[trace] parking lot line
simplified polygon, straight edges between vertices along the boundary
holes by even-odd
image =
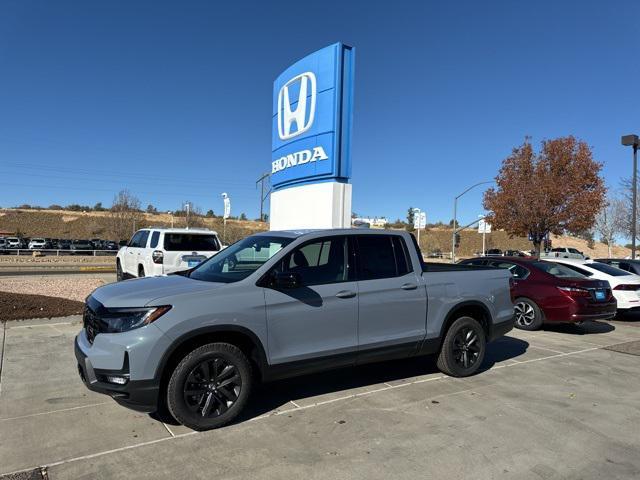
[[[168,425],[164,422],[162,422],[165,428],[172,437],[174,437],[176,436],[171,430]]]
[[[11,329],[24,329],[40,327],[47,327],[63,325],[71,325],[75,323],[73,322],[58,322],[54,323],[43,323],[39,324],[21,325],[14,326],[8,327]],[[6,322],[4,322],[6,327]]]
[[[0,423],[8,421],[40,416],[69,411],[70,411],[98,406],[106,404],[110,404],[113,402],[109,401],[107,402],[103,402],[66,408],[49,411],[35,413],[24,415],[5,418],[0,418]]]
[[[535,346],[530,344],[528,348],[533,348],[537,349],[542,350],[553,352],[557,354],[561,354],[566,352],[563,352],[545,347]]]
[[[345,400],[354,399],[374,394],[432,381],[452,379],[454,377],[441,376],[415,380],[411,382],[395,385],[387,386],[373,390],[357,393],[323,401],[308,405],[288,409],[262,415],[248,420],[249,422],[264,419],[273,416],[278,416],[325,405]],[[49,468],[69,463],[91,459],[107,455],[163,442],[169,440],[182,438],[193,435],[206,433],[193,431],[180,434],[175,434],[163,423],[170,436],[117,448],[86,455],[65,459],[45,465]],[[512,367],[557,358],[561,358],[602,349],[616,344],[599,347],[592,347],[576,351],[561,353],[540,358],[521,361],[513,361],[516,363],[493,366],[487,373],[502,368]],[[7,475],[19,473],[32,470],[34,467],[4,474],[0,472],[0,475]]]

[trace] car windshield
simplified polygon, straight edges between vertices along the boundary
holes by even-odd
[[[196,234],[174,233],[165,233],[164,242],[164,249],[167,251],[218,251],[220,248],[216,235],[212,234]]]
[[[613,276],[626,276],[631,275],[631,273],[609,265],[597,262],[587,264],[588,267],[606,274]]]
[[[531,262],[535,267],[547,273],[555,276],[561,278],[587,278],[586,276],[564,265],[558,263],[543,261]]]
[[[258,269],[279,251],[293,240],[292,238],[261,235],[256,235],[245,238],[225,249],[202,263],[188,274],[189,278],[203,281],[229,283],[240,281],[247,277]]]

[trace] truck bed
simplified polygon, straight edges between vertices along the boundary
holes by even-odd
[[[494,270],[496,267],[487,266],[483,266],[463,264],[440,263],[432,262],[423,262],[423,272],[440,272],[461,271],[490,270]]]

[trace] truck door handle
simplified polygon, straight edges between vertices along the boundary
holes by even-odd
[[[406,283],[401,286],[401,288],[404,290],[413,290],[417,289],[417,285],[412,283]]]
[[[336,297],[345,299],[350,298],[352,298],[356,296],[356,294],[354,291],[348,290],[342,290],[336,294]]]

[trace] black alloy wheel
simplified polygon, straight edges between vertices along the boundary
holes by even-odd
[[[219,416],[228,411],[238,399],[242,389],[242,380],[237,368],[233,364],[218,356],[214,356],[199,363],[192,369],[187,378],[183,388],[184,401],[188,408],[193,412],[203,417],[211,418]]]
[[[240,414],[248,401],[253,386],[253,374],[251,364],[241,349],[230,343],[211,343],[196,348],[185,356],[175,368],[170,377],[166,392],[167,405],[172,416],[182,424],[195,430],[204,430],[221,427],[230,422]]]
[[[461,316],[453,322],[446,332],[437,361],[437,366],[443,373],[455,377],[464,377],[472,375],[477,372],[483,362],[486,350],[486,338],[484,330],[481,324],[473,318],[468,316]]]
[[[473,328],[467,327],[463,327],[456,332],[453,341],[453,349],[454,361],[462,368],[467,369],[473,366],[478,359],[480,354],[481,348],[479,344],[479,335]]]

